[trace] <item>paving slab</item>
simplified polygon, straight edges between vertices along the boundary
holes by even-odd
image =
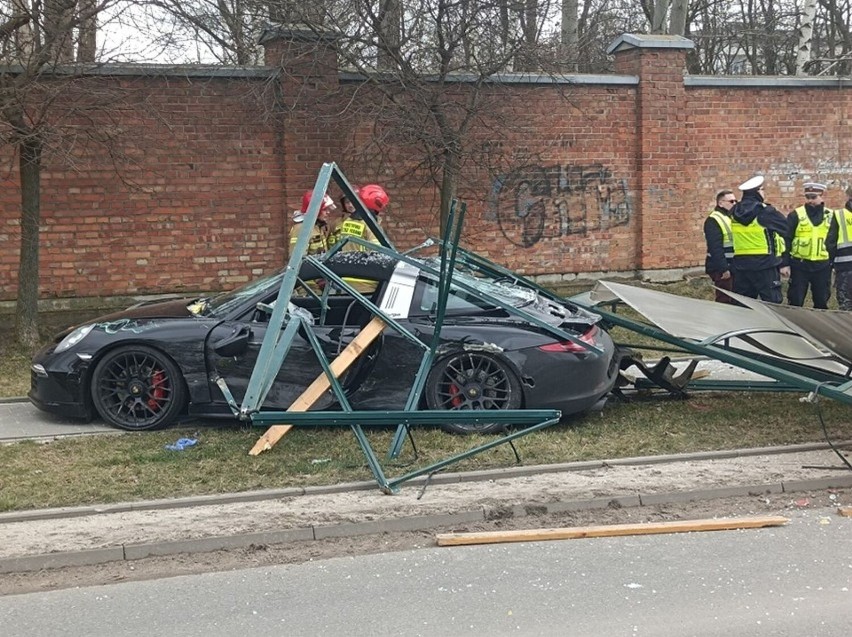
[[[105,425],[102,421],[96,420],[89,422],[83,420],[55,415],[39,410],[26,399],[14,399],[0,402],[0,441],[12,442],[17,440],[32,439],[46,439],[69,436],[86,435],[90,434],[119,433],[117,429]]]

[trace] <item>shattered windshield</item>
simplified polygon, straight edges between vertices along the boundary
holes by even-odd
[[[465,269],[457,268],[453,274],[453,281],[447,303],[447,311],[458,311],[487,310],[493,309],[495,305],[482,298],[477,294],[472,294],[458,287],[455,283],[462,283],[474,289],[486,298],[492,297],[504,304],[519,308],[534,302],[536,298],[536,292],[508,281],[498,280],[480,273]],[[424,311],[433,311],[437,306],[438,291],[436,280],[429,275],[425,275],[425,286],[421,300],[420,309]],[[424,259],[427,264],[436,269],[440,269],[440,261],[436,259]]]
[[[231,291],[222,293],[206,301],[204,308],[204,314],[212,316],[223,316],[240,306],[247,300],[256,296],[271,292],[281,286],[282,270],[254,281],[244,286]]]

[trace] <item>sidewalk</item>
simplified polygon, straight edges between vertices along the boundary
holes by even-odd
[[[0,514],[0,574],[138,559],[151,556],[209,552],[214,550],[297,542],[307,543],[332,538],[471,525],[491,519],[616,507],[638,507],[739,496],[759,496],[852,487],[852,475],[833,452],[818,444],[789,447],[526,467],[435,476],[424,489],[425,480],[412,481],[395,496],[382,495],[373,482],[169,500]],[[837,505],[849,506],[852,502],[836,501]]]

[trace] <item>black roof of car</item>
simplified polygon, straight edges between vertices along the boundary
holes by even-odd
[[[395,268],[398,260],[382,253],[369,251],[352,251],[348,252],[337,252],[323,263],[336,274],[342,277],[353,277],[380,281],[389,279]],[[311,280],[323,277],[323,275],[316,266],[309,262],[304,262],[301,267],[299,275],[302,280]]]

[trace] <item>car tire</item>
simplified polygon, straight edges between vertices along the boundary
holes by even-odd
[[[441,358],[433,366],[426,381],[425,396],[427,405],[430,410],[475,410],[489,409],[502,410],[520,408],[522,403],[522,388],[520,382],[508,362],[498,356],[488,352],[472,351],[462,351]],[[451,433],[464,434],[487,434],[501,432],[506,427],[506,423],[445,423],[441,428]]]
[[[134,345],[121,347],[111,351],[99,361],[93,372],[91,387],[91,396],[97,413],[109,424],[125,430],[138,431],[161,428],[170,424],[182,410],[186,397],[184,381],[177,365],[165,354],[150,347]]]

